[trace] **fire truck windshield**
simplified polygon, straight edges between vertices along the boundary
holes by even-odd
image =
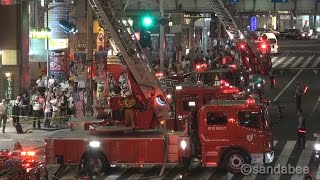
[[[243,111],[239,111],[238,114],[238,120],[240,125],[251,128],[261,128],[265,129],[265,124],[264,126],[265,119],[262,111],[255,111],[245,110]]]

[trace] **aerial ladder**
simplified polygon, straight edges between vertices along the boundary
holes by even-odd
[[[128,22],[124,13],[121,2],[120,4],[118,0],[88,0],[88,1],[92,7],[93,11],[96,15],[104,29],[108,38],[110,38],[110,42],[114,50],[118,52],[118,56],[124,65],[126,65],[129,71],[131,72],[133,79],[132,79],[137,86],[132,89],[136,96],[140,96],[142,103],[146,104],[150,96],[154,94],[154,98],[153,103],[154,103],[155,113],[158,118],[165,118],[168,116],[169,106],[166,100],[159,81],[154,72],[142,48],[136,38],[134,38],[134,32],[131,26]]]
[[[247,46],[249,47],[253,57],[258,64],[258,69],[260,69],[253,73],[255,73],[269,71],[272,66],[271,62],[271,58],[262,54],[253,38],[249,38],[242,33],[241,31],[241,27],[239,23],[239,20],[236,19],[236,17],[241,17],[236,14],[236,11],[232,10],[230,4],[226,3],[225,0],[209,0],[209,2],[213,10],[231,39],[233,39],[237,42],[242,41],[246,42]],[[233,16],[230,12],[234,12]]]

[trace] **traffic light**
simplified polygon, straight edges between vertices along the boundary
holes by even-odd
[[[144,16],[143,15],[141,24],[144,28],[148,28],[152,26],[153,26],[154,22],[154,18],[152,16],[148,15]]]

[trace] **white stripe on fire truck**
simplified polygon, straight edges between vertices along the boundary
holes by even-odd
[[[292,67],[296,67],[297,65],[301,63],[301,61],[306,57],[300,57],[295,63],[290,66]]]
[[[310,157],[311,156],[313,152],[313,148],[314,142],[312,141],[307,141],[306,143],[305,150],[304,148],[301,154],[297,164],[296,163],[296,167],[302,167],[307,166],[309,165]],[[292,177],[291,180],[300,180],[304,178],[304,174],[299,174],[295,173]]]
[[[284,61],[287,57],[283,57],[281,58],[272,65],[272,68],[275,68],[276,67]]]
[[[302,68],[306,67],[311,61],[314,57],[314,54],[313,56],[309,56],[305,62],[301,65]]]
[[[296,141],[287,141],[287,142],[284,147],[282,151],[275,164],[273,165],[278,166],[276,165],[280,164],[280,166],[286,166],[286,164],[290,156],[290,155],[292,152],[296,143]],[[268,179],[278,180],[280,179],[280,175],[278,174],[272,174]]]
[[[292,57],[284,63],[281,67],[282,68],[284,68],[290,64],[296,57]]]

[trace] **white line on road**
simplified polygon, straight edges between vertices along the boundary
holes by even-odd
[[[314,142],[310,141],[307,141],[306,143],[306,147],[302,152],[297,164],[296,167],[304,168],[304,166],[308,166],[310,160],[310,156],[311,156],[313,152],[313,148]],[[297,173],[292,176],[291,180],[300,180],[304,178],[304,174],[297,174]]]
[[[291,84],[298,76],[303,70],[302,68],[293,78],[281,92],[272,100],[275,101],[282,95],[282,94]]]
[[[296,57],[292,57],[284,63],[281,67],[282,68],[284,68],[290,64]]]
[[[280,166],[286,166],[286,165],[291,153],[293,150],[296,143],[296,141],[287,141],[287,142],[276,162],[275,165],[276,167],[279,163]],[[269,176],[268,179],[279,180],[280,178],[280,174],[273,174]]]
[[[280,59],[272,65],[272,68],[275,68],[276,67],[284,61],[287,57],[283,57]]]
[[[272,60],[271,60],[273,64],[279,57],[272,57]]]
[[[11,142],[15,140],[13,139],[0,139],[0,141],[9,142]]]
[[[320,57],[318,57],[311,67],[316,67],[320,62]]]
[[[315,55],[308,57],[306,61],[300,66],[303,67],[303,68],[307,66],[314,57]]]
[[[305,57],[300,57],[295,63],[291,65],[291,69],[292,67],[296,67],[300,62],[301,64],[301,62],[304,58]]]
[[[312,111],[313,114],[317,109],[319,105],[320,101],[320,96],[319,96],[315,105]]]

